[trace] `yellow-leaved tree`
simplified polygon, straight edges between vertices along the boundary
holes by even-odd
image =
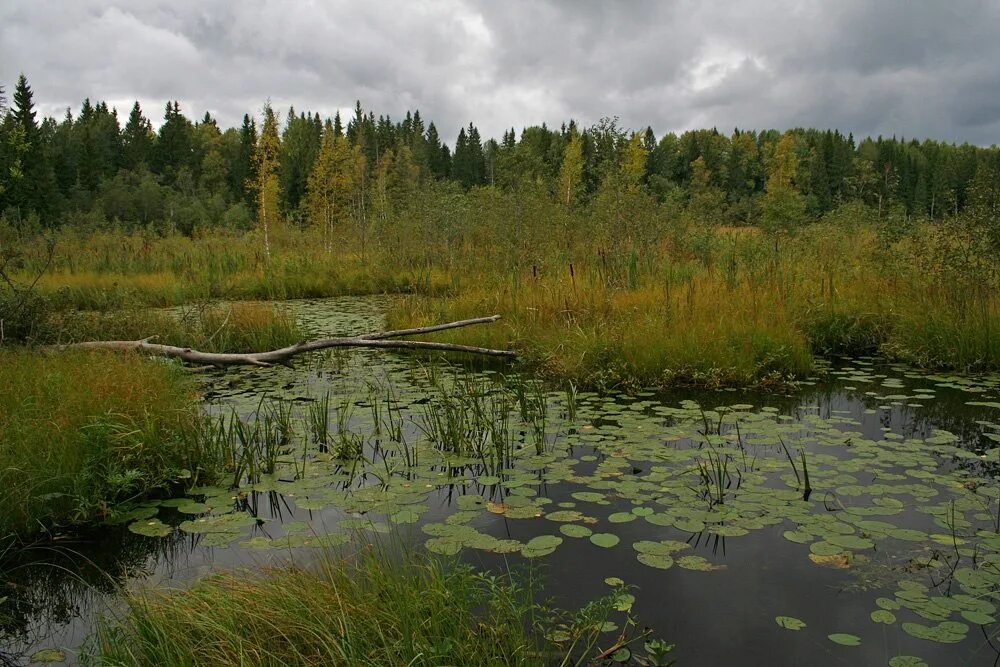
[[[256,196],[257,206],[258,227],[262,231],[266,258],[270,260],[270,241],[275,228],[279,222],[278,206],[279,200],[279,182],[277,173],[279,161],[280,139],[277,117],[268,100],[263,109],[264,120],[261,133],[254,151],[255,176],[250,185]]]
[[[328,128],[324,133],[317,159],[308,180],[306,200],[313,222],[323,226],[324,246],[327,252],[332,251],[334,232],[338,225],[350,220],[355,209],[354,204],[360,187],[359,172],[363,172],[363,167],[359,168],[359,162],[365,159],[358,148],[352,148],[345,137]]]

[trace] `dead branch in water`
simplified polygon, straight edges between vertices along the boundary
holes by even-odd
[[[186,362],[203,366],[223,366],[246,365],[266,367],[278,364],[289,365],[292,357],[304,353],[339,347],[360,347],[390,349],[411,349],[466,353],[498,357],[514,358],[517,354],[512,351],[438,342],[392,339],[493,322],[501,318],[499,314],[430,326],[399,330],[369,333],[356,336],[309,340],[275,350],[251,353],[212,353],[182,347],[152,343],[154,336],[138,340],[124,341],[91,341],[55,346],[60,349],[98,349],[134,351],[144,354],[179,359]]]

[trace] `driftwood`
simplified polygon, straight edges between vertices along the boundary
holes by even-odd
[[[372,333],[355,336],[302,341],[287,347],[270,351],[251,353],[210,353],[182,347],[152,343],[154,336],[139,340],[123,341],[90,341],[56,346],[60,348],[121,350],[179,359],[189,363],[207,366],[251,365],[265,367],[277,364],[288,365],[293,357],[304,353],[339,347],[359,347],[393,349],[412,349],[460,352],[498,357],[517,357],[514,351],[437,342],[392,339],[429,333],[479,324],[495,322],[500,319],[500,315],[494,315],[417,328]]]

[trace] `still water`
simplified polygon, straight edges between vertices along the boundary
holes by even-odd
[[[789,393],[681,390],[620,395],[545,385],[520,372],[475,360],[462,365],[389,352],[348,350],[301,360],[296,367],[212,372],[203,376],[206,411],[223,420],[265,421],[283,434],[275,469],[243,476],[239,488],[196,488],[188,498],[140,507],[121,526],[32,549],[18,570],[0,638],[0,663],[25,664],[38,649],[59,648],[72,663],[99,616],[120,608],[120,586],[186,585],[214,569],[258,566],[316,557],[317,549],[360,538],[401,540],[497,570],[530,565],[545,576],[544,595],[571,609],[610,591],[604,579],[615,576],[634,588],[633,615],[656,636],[675,643],[678,664],[847,665],[990,665],[1000,660],[996,609],[1000,580],[1000,486],[997,481],[1000,434],[1000,377],[936,375],[866,359],[834,359]],[[288,303],[310,335],[344,335],[382,329],[383,298],[347,298]]]

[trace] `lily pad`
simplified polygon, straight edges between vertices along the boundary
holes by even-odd
[[[787,616],[776,616],[775,621],[779,626],[785,629],[797,631],[806,627],[806,623],[798,618]]]
[[[859,646],[861,643],[861,638],[851,634],[841,633],[836,633],[828,635],[828,639],[833,642],[845,646]]]
[[[597,546],[604,548],[610,548],[615,546],[620,542],[620,538],[616,535],[609,533],[595,533],[590,536],[590,541]]]

